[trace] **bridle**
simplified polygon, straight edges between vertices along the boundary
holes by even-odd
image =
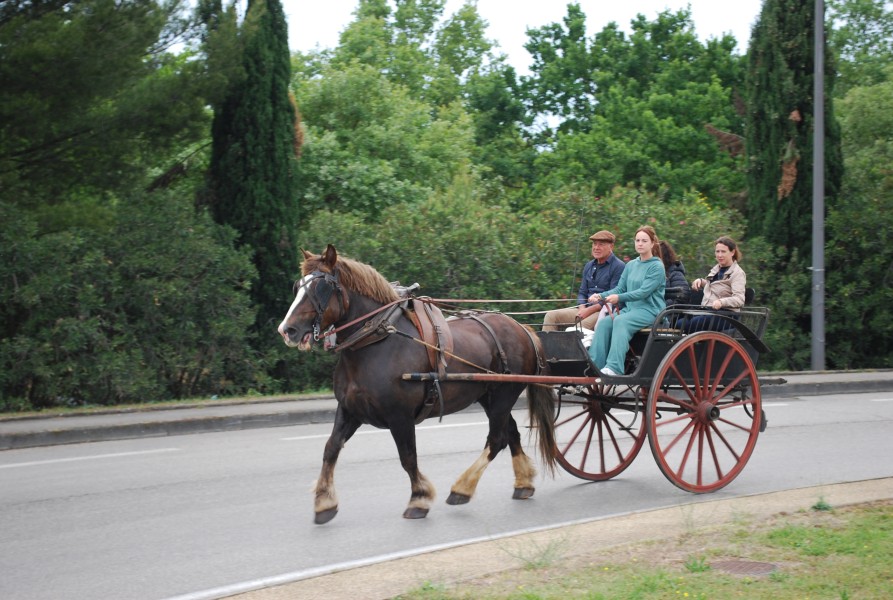
[[[340,284],[339,275],[337,270],[333,273],[328,273],[318,270],[311,273],[311,278],[304,283],[301,287],[307,287],[307,294],[316,314],[312,327],[314,341],[318,341],[329,333],[323,334],[322,329],[323,318],[333,294],[338,293],[340,312],[339,318],[347,313],[349,302],[345,290]],[[310,286],[315,281],[319,282],[311,293]],[[334,328],[334,322],[327,327],[329,331]]]

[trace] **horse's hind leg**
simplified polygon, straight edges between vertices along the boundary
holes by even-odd
[[[340,404],[337,408],[332,432],[325,446],[321,473],[314,487],[315,497],[314,507],[316,524],[322,524],[326,523],[335,517],[338,511],[338,503],[334,485],[334,469],[341,450],[346,442],[356,431],[361,423],[346,413]]]
[[[418,519],[426,517],[436,494],[434,485],[419,471],[418,466],[415,438],[415,426],[412,420],[404,421],[390,423],[390,430],[398,450],[402,466],[409,476],[411,485],[411,495],[409,503],[403,514],[404,519]]]
[[[518,485],[518,470],[515,457],[516,451],[520,451],[520,436],[511,414],[511,409],[518,395],[506,393],[498,396],[494,395],[479,401],[489,418],[489,431],[486,445],[482,453],[476,460],[457,480],[451,488],[451,493],[447,500],[448,504],[456,505],[468,503],[474,494],[484,472],[501,450],[508,446],[512,447],[513,463],[516,474],[516,489]],[[522,458],[527,457],[521,452]]]
[[[514,485],[513,499],[527,499],[533,496],[535,491],[535,487],[533,482],[536,476],[536,470],[533,461],[524,453],[519,432],[516,424],[513,418],[509,416],[509,422],[507,426],[509,430],[509,447],[512,458],[512,464],[515,478]]]
[[[496,453],[492,452],[489,443],[482,453],[470,467],[464,472],[460,476],[451,488],[451,492],[446,502],[451,505],[467,504],[470,501],[483,474],[486,469],[492,461]]]

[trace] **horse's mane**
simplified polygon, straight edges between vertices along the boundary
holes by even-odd
[[[336,268],[339,273],[339,279],[342,285],[360,295],[366,296],[385,305],[400,298],[386,278],[371,266],[339,254],[336,263]],[[308,275],[316,271],[329,271],[328,267],[323,262],[321,255],[313,255],[306,258],[302,265],[302,275]]]

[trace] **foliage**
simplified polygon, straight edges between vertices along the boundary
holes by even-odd
[[[893,78],[888,75],[882,84],[852,88],[840,104],[847,175],[839,202],[830,212],[827,220],[828,236],[826,255],[832,257],[827,275],[828,305],[828,359],[833,368],[875,367],[886,368],[893,366],[893,240],[893,123]]]
[[[890,73],[887,68],[893,60],[893,9],[889,0],[828,0],[828,16],[836,26],[829,33],[829,45],[835,53],[840,76],[835,88],[836,97],[841,98],[852,88],[858,86],[870,86],[889,80]]]
[[[539,139],[552,151],[543,153],[537,163],[540,191],[574,182],[592,184],[597,193],[606,194],[613,186],[631,183],[654,191],[665,189],[675,196],[694,188],[718,204],[733,202],[745,185],[735,154],[725,151],[709,131],[733,138],[743,133],[743,120],[734,107],[737,89],[741,82],[741,58],[733,54],[735,42],[729,35],[702,45],[695,36],[690,11],[662,12],[653,22],[640,15],[632,23],[633,33],[627,38],[613,22],[590,39],[585,34],[585,18],[578,4],[570,4],[563,25],[553,24],[530,31],[527,47],[534,59],[532,76],[522,81],[532,110],[559,120],[557,137],[551,138],[549,129]]]
[[[233,232],[216,227],[208,218],[194,213],[190,204],[169,196],[133,196],[118,210],[113,226],[106,232],[77,229],[39,236],[35,220],[19,208],[0,203],[0,310],[4,327],[0,341],[0,405],[37,408],[75,404],[108,404],[242,392],[256,385],[260,364],[248,346],[247,328],[254,318],[247,296],[248,280],[254,275],[246,253],[232,250]]]
[[[814,2],[810,0],[766,0],[753,31],[748,59],[747,98],[747,131],[746,140],[748,167],[747,180],[749,234],[763,236],[771,244],[785,248],[788,258],[796,249],[803,258],[810,256],[812,232],[812,185],[814,112],[813,89]],[[842,175],[842,161],[840,151],[840,129],[834,115],[833,95],[834,61],[828,56],[825,73],[825,201],[830,208],[837,199]]]
[[[340,214],[323,210],[308,221],[303,237],[308,248],[317,253],[328,243],[333,243],[342,253],[372,265],[388,279],[399,280],[405,284],[420,283],[421,294],[439,298],[502,299],[529,298],[529,290],[544,285],[537,261],[530,251],[534,233],[527,221],[503,205],[483,203],[475,194],[473,177],[466,174],[458,176],[449,188],[425,201],[411,205],[396,205],[385,210],[379,221],[370,222],[358,214]]]
[[[387,206],[423,201],[432,190],[445,188],[463,166],[467,165],[473,152],[473,128],[467,113],[458,105],[445,106],[435,111],[425,104],[412,98],[404,87],[394,84],[371,67],[356,64],[340,71],[325,70],[323,77],[301,82],[295,90],[306,132],[300,167],[300,204],[308,213],[324,208],[340,211],[358,211],[376,219]]]
[[[180,2],[88,0],[81,2],[5,2],[0,17],[0,194],[4,200],[34,209],[65,205],[63,212],[84,223],[79,213],[111,210],[115,193],[146,185],[151,168],[164,167],[169,158],[205,135],[208,123],[205,107],[215,88],[202,63],[189,52],[178,55],[169,53],[170,44],[194,36]],[[64,228],[57,217],[44,229]]]
[[[561,119],[560,131],[587,131],[605,99],[605,95],[619,87],[631,98],[644,99],[656,89],[671,92],[693,82],[708,84],[716,77],[723,88],[731,88],[740,83],[740,62],[733,54],[735,39],[727,35],[702,45],[695,34],[690,10],[662,11],[652,22],[640,14],[631,22],[632,33],[628,38],[614,22],[610,23],[590,40],[586,36],[584,14],[578,3],[571,3],[562,25],[557,23],[530,30],[526,47],[533,57],[532,77],[525,79],[532,108],[536,113],[553,115]]]
[[[463,97],[463,80],[482,66],[490,56],[492,44],[484,35],[486,24],[480,17],[474,5],[468,2],[441,23],[445,4],[445,0],[399,0],[392,9],[388,0],[360,0],[355,19],[341,34],[340,43],[332,55],[330,66],[336,70],[343,70],[355,64],[364,65],[381,74],[390,82],[406,89],[411,96],[430,106],[446,105]]]
[[[215,113],[213,127],[213,150],[210,169],[211,189],[210,207],[216,221],[236,228],[239,243],[253,250],[258,279],[250,290],[258,309],[257,322],[263,345],[272,342],[272,324],[288,298],[281,284],[297,275],[297,267],[291,239],[298,217],[295,193],[297,162],[295,143],[295,110],[288,93],[290,66],[285,17],[280,0],[251,0],[240,33],[244,46],[243,54],[244,82],[231,87],[223,104]]]

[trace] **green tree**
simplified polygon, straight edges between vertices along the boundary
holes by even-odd
[[[391,82],[405,88],[412,97],[435,107],[451,103],[463,97],[465,79],[478,70],[490,56],[492,44],[485,36],[486,25],[472,3],[466,3],[454,14],[443,20],[445,0],[399,0],[393,9],[387,0],[360,0],[354,19],[341,34],[339,45],[331,55],[331,66],[337,70],[342,70],[357,62],[377,70]]]
[[[413,204],[424,200],[433,190],[446,187],[472,157],[474,133],[469,115],[457,103],[435,109],[411,96],[405,87],[391,82],[374,68],[366,65],[354,64],[341,70],[328,69],[318,78],[301,82],[295,91],[306,133],[300,164],[301,181],[300,192],[301,204],[308,212],[326,208],[339,211],[357,211],[376,219],[385,207],[400,204]]]
[[[733,53],[736,43],[729,34],[701,45],[696,36],[690,10],[662,11],[652,22],[640,13],[631,23],[632,33],[628,38],[613,21],[591,38],[586,36],[585,16],[579,4],[568,4],[568,12],[562,24],[551,24],[528,31],[529,41],[525,46],[533,59],[532,76],[523,80],[534,113],[552,115],[560,119],[559,132],[586,132],[592,125],[594,116],[599,114],[608,95],[619,88],[624,98],[645,99],[657,90],[672,93],[694,82],[708,85],[716,79],[723,88],[731,90],[741,83],[740,59]],[[727,115],[733,115],[730,96]]]
[[[753,30],[748,58],[746,147],[748,164],[747,178],[748,196],[747,214],[750,236],[762,236],[771,244],[786,248],[789,257],[796,249],[803,258],[811,255],[812,184],[814,112],[813,83],[814,60],[813,51],[814,2],[810,0],[766,0]],[[825,75],[825,179],[826,205],[833,206],[839,193],[843,166],[840,147],[840,129],[834,114],[833,94],[835,73],[833,57],[827,56]]]
[[[827,255],[832,257],[827,278],[829,315],[828,330],[828,357],[831,368],[890,368],[893,364],[893,238],[893,139],[893,68],[889,67],[880,84],[852,88],[840,103],[846,173],[840,200],[829,214]]]
[[[828,15],[834,26],[829,33],[829,45],[836,55],[840,78],[835,87],[836,97],[841,98],[854,86],[868,86],[885,81],[888,76],[887,66],[893,62],[893,4],[887,0],[828,0]]]
[[[627,38],[613,22],[590,39],[586,36],[584,15],[578,5],[571,4],[563,25],[553,24],[531,31],[527,47],[534,57],[533,75],[523,81],[533,111],[560,119],[554,138],[549,130],[537,139],[548,144],[537,160],[538,181],[535,189],[539,196],[570,183],[592,184],[598,194],[605,194],[615,186],[630,183],[677,198],[694,188],[718,204],[736,203],[744,184],[736,143],[730,152],[719,143],[716,136],[736,140],[743,132],[743,118],[736,110],[736,95],[741,76],[741,58],[733,54],[735,42],[731,35],[702,44],[696,38],[689,11],[661,12],[653,22],[640,15],[632,23],[633,33]]]
[[[175,56],[169,50],[174,41],[192,41],[195,31],[180,2],[89,0],[78,2],[4,2],[0,14],[0,197],[41,213],[41,230],[57,230],[72,222],[108,223],[116,194],[148,184],[158,171],[166,169],[171,157],[206,135],[208,120],[205,108],[214,88],[203,63],[191,50]]]
[[[213,146],[210,170],[210,209],[216,221],[234,227],[238,233],[240,244],[252,249],[259,277],[250,290],[258,309],[257,323],[260,333],[259,343],[265,346],[272,342],[275,322],[280,318],[282,309],[290,303],[289,283],[298,273],[292,236],[300,216],[295,193],[297,163],[295,143],[295,108],[289,97],[290,64],[285,17],[280,0],[250,0],[240,34],[243,44],[244,82],[231,88],[221,107],[215,112],[212,132]]]

